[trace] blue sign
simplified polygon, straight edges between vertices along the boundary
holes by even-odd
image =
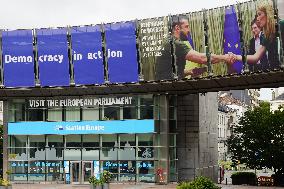
[[[93,121],[71,122],[28,122],[8,123],[8,135],[32,135],[53,134],[63,135],[72,134],[102,134],[125,133],[150,133],[154,132],[154,120],[115,120],[111,121]]]
[[[101,35],[100,26],[88,26],[84,27],[74,27],[71,29],[72,49],[74,69],[74,74],[75,84],[83,85],[94,84],[100,84],[104,83],[104,68],[103,61],[102,40]]]
[[[60,163],[50,162],[31,162],[30,166],[45,167],[60,167],[61,165]],[[30,165],[27,163],[17,162],[13,162],[12,164],[11,162],[11,167],[27,167]]]
[[[67,29],[41,29],[37,30],[36,29],[37,35],[38,59],[39,67],[39,77],[41,86],[68,86],[70,82],[69,69],[68,49],[67,44]]]
[[[136,47],[136,43],[135,26],[134,22],[127,22],[121,23],[109,24],[105,25],[106,45],[106,52],[108,63],[108,71],[109,81],[112,83],[138,82],[138,67]]]
[[[31,30],[18,30],[14,31],[6,31],[2,32],[2,45],[3,53],[4,75],[4,83],[5,87],[33,87],[35,84],[34,63],[33,48],[33,39]]]

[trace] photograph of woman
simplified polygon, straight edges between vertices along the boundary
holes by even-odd
[[[256,22],[257,26],[261,29],[260,44],[259,48],[255,51],[255,53],[251,55],[247,55],[247,61],[249,65],[252,64],[256,64],[260,61],[263,56],[267,55],[268,62],[268,66],[267,69],[270,70],[279,69],[280,67],[279,57],[278,52],[278,42],[276,36],[276,30],[275,28],[276,20],[274,16],[274,10],[271,1],[264,1],[258,5],[256,13]],[[240,55],[236,55],[236,59],[240,61],[242,60],[242,56]]]

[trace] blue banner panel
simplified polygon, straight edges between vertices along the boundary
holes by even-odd
[[[73,27],[71,31],[72,45],[73,58],[74,70],[74,74],[75,84],[83,85],[94,84],[100,84],[104,83],[104,68],[103,61],[102,42],[100,26],[89,26],[85,27]]]
[[[108,58],[108,69],[109,81],[112,83],[138,82],[138,67],[136,47],[136,43],[135,26],[134,22],[128,22],[124,23],[120,23],[110,24],[105,25],[106,37],[106,54]]]
[[[6,31],[2,32],[2,41],[4,72],[4,87],[33,87],[35,84],[34,66],[33,43],[33,38],[31,30],[16,30],[14,31]]]
[[[8,134],[11,135],[27,135],[27,134],[31,135],[52,134],[66,135],[69,134],[102,134],[125,133],[150,133],[154,132],[154,120],[116,120],[114,121],[93,121],[71,122],[28,122],[12,123],[8,123]]]
[[[39,77],[41,86],[68,86],[70,82],[69,71],[68,46],[67,48],[67,29],[40,29],[36,30],[37,34],[38,58],[39,66]]]

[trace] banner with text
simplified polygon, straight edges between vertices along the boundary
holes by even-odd
[[[75,84],[83,85],[94,84],[100,84],[104,83],[104,70],[103,59],[102,44],[101,31],[100,26],[87,26],[85,27],[72,27],[71,32],[72,46],[72,50],[74,69],[74,76]]]
[[[28,122],[8,123],[8,135],[26,135],[26,134],[30,135],[53,134],[65,135],[70,134],[102,134],[125,133],[150,133],[154,132],[154,120],[115,120],[113,121],[93,121],[71,122]]]
[[[162,80],[170,80],[174,78],[173,72],[172,61],[172,55],[170,42],[168,32],[169,34],[168,17],[159,17],[161,18],[146,19],[139,21],[139,33],[138,33],[140,57],[141,70],[145,81]]]
[[[70,81],[69,70],[68,48],[67,45],[67,29],[40,29],[36,30],[37,36],[38,60],[39,68],[39,77],[41,86],[69,86]]]
[[[112,83],[121,83],[134,82],[138,82],[138,68],[137,55],[136,44],[135,23],[133,22],[126,22],[122,23],[109,24],[105,25],[106,49],[106,54],[108,62],[108,71],[109,81]]]
[[[18,30],[14,31],[6,31],[2,32],[2,42],[3,56],[4,78],[4,87],[33,87],[35,84],[34,63],[33,46],[33,41],[32,30]]]

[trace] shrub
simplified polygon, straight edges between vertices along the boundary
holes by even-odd
[[[112,177],[112,173],[110,173],[110,172],[105,170],[104,172],[103,170],[102,177],[103,182],[108,183],[110,182]]]
[[[247,184],[250,185],[256,185],[257,181],[257,177],[255,173],[251,172],[236,172],[231,175],[232,180],[232,184],[235,185]]]
[[[9,181],[9,180],[1,178],[0,179],[0,186],[10,186],[11,185]]]
[[[88,180],[90,184],[96,186],[101,184],[101,182],[99,178],[98,180],[95,176],[91,176]]]
[[[192,181],[190,182],[183,182],[177,186],[177,189],[220,189],[220,187],[216,186],[211,180],[205,177],[199,176],[201,177],[198,177]]]

